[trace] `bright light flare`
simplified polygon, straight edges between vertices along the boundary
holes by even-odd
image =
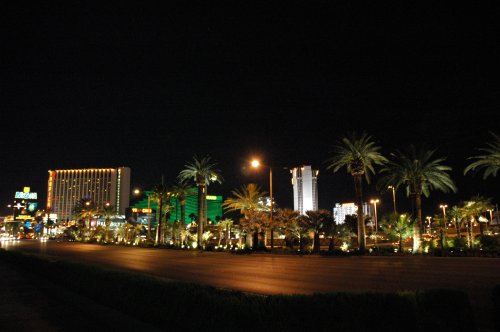
[[[254,159],[254,160],[251,161],[251,165],[253,168],[257,168],[261,165],[260,164],[259,160]]]

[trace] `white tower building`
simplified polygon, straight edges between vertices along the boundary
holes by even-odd
[[[345,218],[348,214],[349,215],[357,214],[357,205],[354,203],[336,203],[334,208],[333,209],[333,214],[336,224],[341,224],[345,222]],[[368,215],[373,216],[373,212],[371,206],[366,202],[364,202],[363,205],[362,210],[364,215]]]
[[[295,167],[290,171],[292,175],[292,181],[294,197],[294,210],[298,211],[301,214],[305,214],[305,211],[312,210],[318,210],[318,196],[317,179],[319,172],[318,170],[314,170],[309,166]]]

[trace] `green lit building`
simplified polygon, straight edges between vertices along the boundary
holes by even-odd
[[[222,196],[212,195],[207,195],[207,221],[214,223],[220,218],[222,218],[223,213],[222,206],[223,200]],[[198,213],[198,198],[196,189],[193,190],[194,194],[187,197],[185,203],[185,222],[188,224],[196,220]],[[131,205],[129,209],[132,208],[144,209],[149,208],[158,213],[158,202],[150,198],[152,194],[152,191],[145,191],[145,197],[136,203]],[[181,205],[177,198],[170,198],[170,204],[173,208],[170,214],[169,221],[181,220]]]

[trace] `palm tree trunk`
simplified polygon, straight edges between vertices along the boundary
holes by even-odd
[[[358,242],[359,250],[363,252],[366,250],[365,225],[364,222],[363,209],[362,186],[362,174],[358,174],[354,175],[355,189],[357,205],[358,231]]]
[[[319,253],[320,251],[320,243],[319,232],[317,231],[315,231],[314,234],[313,252],[315,253]]]
[[[202,238],[203,232],[203,217],[204,211],[203,200],[204,194],[203,196],[204,187],[202,183],[198,183],[198,222],[197,220],[198,228],[198,246],[200,250],[202,250],[203,242]]]
[[[469,244],[469,248],[472,248],[474,244],[472,240],[472,217],[469,221],[469,226],[467,230],[467,237]]]
[[[256,251],[258,248],[258,241],[259,237],[258,234],[258,230],[255,230],[253,233],[252,246],[254,251]]]
[[[181,200],[180,202],[181,208],[181,217],[182,225],[185,225],[185,200]]]
[[[417,219],[413,226],[414,233],[413,236],[413,253],[421,253],[422,249],[421,247],[422,229],[423,229],[422,224],[422,216],[421,195],[419,194],[415,194],[415,205],[417,212]]]
[[[159,209],[158,217],[158,221],[157,225],[156,234],[155,245],[159,245],[158,244],[161,239],[161,227],[162,221],[161,223],[162,215],[162,210],[163,200],[161,197],[159,200],[158,211]]]

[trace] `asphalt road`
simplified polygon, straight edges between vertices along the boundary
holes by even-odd
[[[477,321],[488,320],[493,316],[492,310],[491,291],[494,285],[500,284],[500,258],[454,257],[398,256],[393,257],[375,256],[340,257],[307,255],[302,256],[264,254],[238,255],[220,252],[207,252],[83,244],[71,242],[41,242],[37,240],[23,240],[16,243],[2,243],[1,247],[7,250],[16,250],[60,257],[74,261],[90,262],[147,273],[169,279],[206,284],[218,287],[262,294],[310,294],[315,292],[360,291],[394,291],[433,288],[455,288],[463,290],[468,294],[475,311]]]

